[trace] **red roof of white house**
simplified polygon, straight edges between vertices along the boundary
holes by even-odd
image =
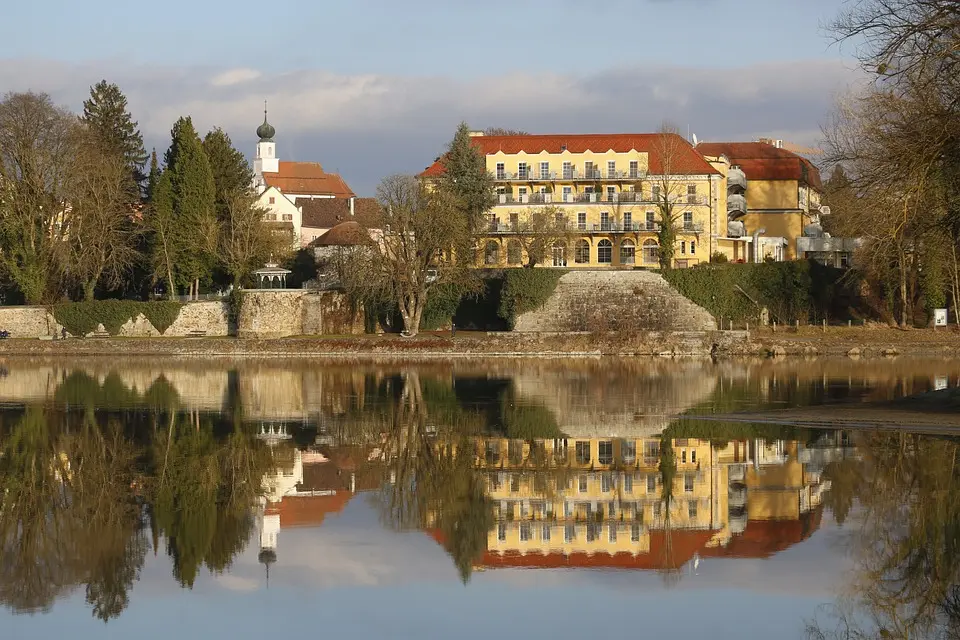
[[[336,198],[346,198],[355,197],[354,193],[339,175],[325,172],[319,163],[305,162],[279,161],[279,171],[274,173],[264,172],[263,178],[267,186],[277,188],[286,195],[330,195]]]

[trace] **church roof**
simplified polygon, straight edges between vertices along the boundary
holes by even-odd
[[[275,187],[288,196],[307,195],[328,195],[337,198],[346,198],[355,197],[354,193],[338,174],[326,173],[318,162],[306,162],[279,161],[279,171],[263,173],[263,179],[268,187]]]
[[[370,241],[370,234],[360,224],[354,221],[350,220],[338,224],[310,243],[310,247],[339,246],[358,246],[366,244]]]

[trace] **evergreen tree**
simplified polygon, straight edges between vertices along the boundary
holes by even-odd
[[[216,208],[218,220],[223,221],[227,216],[228,203],[234,198],[243,194],[251,189],[253,178],[253,173],[244,155],[232,145],[231,139],[221,128],[215,128],[206,135],[203,142],[203,148],[207,156],[213,176],[216,192]]]
[[[156,149],[154,148],[151,153],[150,157],[149,172],[147,177],[146,196],[147,202],[151,202],[161,173],[157,156]]]
[[[173,205],[173,243],[176,269],[174,274],[180,284],[190,285],[196,289],[199,279],[208,276],[212,270],[217,240],[217,226],[215,206],[216,190],[212,171],[201,141],[190,117],[179,119],[172,129],[172,143],[166,154],[166,170],[170,175]]]
[[[470,229],[474,231],[482,227],[484,216],[495,203],[494,180],[493,176],[486,168],[486,159],[473,143],[469,126],[461,122],[442,162],[445,170],[439,181],[439,188],[454,197],[458,209],[464,213],[468,221]]]
[[[90,88],[90,98],[83,103],[83,115],[81,119],[98,138],[108,151],[121,155],[127,164],[132,179],[141,187],[146,177],[142,171],[148,158],[137,122],[133,120],[128,108],[127,99],[118,86],[102,80]]]

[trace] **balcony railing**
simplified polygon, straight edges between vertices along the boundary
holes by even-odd
[[[692,223],[684,222],[680,230],[687,233],[701,233],[703,230],[703,224],[699,222],[690,222]]]
[[[623,192],[611,194],[610,193],[550,193],[542,194],[538,193],[521,195],[505,194],[497,194],[497,205],[536,204],[553,204],[557,205],[568,204],[638,203],[655,204],[650,197],[638,192]]]
[[[543,172],[530,169],[516,172],[500,171],[494,172],[495,180],[500,181],[523,181],[590,180],[638,180],[646,177],[646,172],[639,170],[625,170],[605,171],[595,168],[591,170],[573,168],[569,170]]]

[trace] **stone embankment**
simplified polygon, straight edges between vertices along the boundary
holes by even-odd
[[[717,325],[711,314],[676,291],[657,273],[646,271],[578,271],[570,272],[560,278],[555,292],[542,308],[519,316],[514,329],[519,332],[551,332],[606,331],[634,333],[644,331],[716,331]]]

